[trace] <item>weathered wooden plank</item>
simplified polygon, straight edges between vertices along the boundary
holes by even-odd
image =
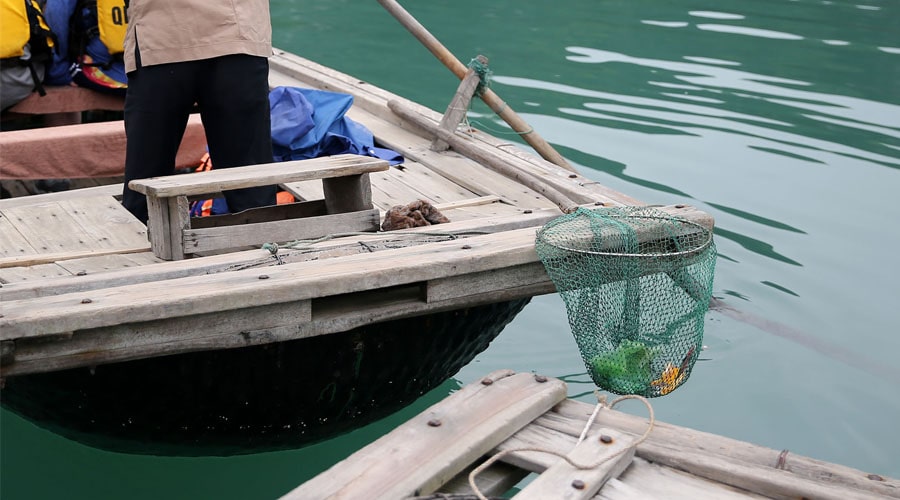
[[[476,486],[482,494],[489,497],[500,496],[508,492],[530,473],[502,462],[497,462],[479,473],[475,479]],[[451,495],[470,495],[474,497],[474,493],[468,481],[469,472],[476,467],[474,465],[465,469],[440,488],[440,493]]]
[[[462,277],[451,277],[432,280],[427,283],[426,294],[426,302],[437,302],[481,293],[485,293],[525,286],[541,286],[546,289],[546,293],[552,293],[556,289],[540,261],[500,270],[491,270],[466,275]]]
[[[156,257],[149,251],[145,251],[127,254],[117,254],[87,257],[55,262],[58,266],[66,270],[73,275],[77,274],[81,277],[89,275],[99,274],[120,269],[133,268],[141,266],[163,262],[162,260]]]
[[[0,283],[6,288],[15,283],[26,282],[31,282],[58,278],[71,274],[63,268],[53,263],[46,264],[36,264],[28,266],[20,267],[0,268]]]
[[[268,280],[259,280],[259,270],[251,269],[207,276],[199,276],[92,291],[89,295],[90,303],[83,303],[84,296],[63,295],[36,300],[12,301],[0,303],[4,316],[0,321],[0,335],[4,339],[42,335],[117,324],[127,317],[131,321],[150,321],[162,316],[170,317],[270,304],[281,301],[328,296],[387,287],[523,264],[535,261],[533,228],[495,234],[474,236],[462,244],[456,241],[443,242],[360,255],[353,255],[320,261],[286,264],[267,270]],[[403,273],[397,272],[396,265],[403,262]]]
[[[377,208],[346,213],[243,225],[197,229],[189,228],[182,231],[186,253],[197,253],[267,243],[278,243],[301,239],[313,239],[341,232],[352,232],[377,231],[380,224],[380,215]]]
[[[7,209],[3,211],[8,222],[28,241],[38,254],[45,253],[62,253],[95,250],[94,246],[76,231],[70,229],[80,227],[72,214],[57,202]]]
[[[457,201],[441,203],[434,206],[440,210],[452,210],[467,207],[472,207],[490,204],[500,201],[499,196],[482,196],[480,197],[461,199]]]
[[[159,197],[168,197],[178,195],[200,195],[229,190],[251,187],[353,175],[389,169],[388,162],[380,159],[357,155],[346,154],[310,159],[222,169],[214,169],[209,171],[131,181],[130,186],[138,192]]]
[[[389,124],[383,120],[366,118],[367,125],[386,146],[400,150],[408,160],[413,160],[433,171],[439,176],[450,180],[454,183],[478,195],[498,195],[507,203],[528,208],[556,207],[554,204],[535,191],[495,172],[485,169],[474,161],[454,151],[436,152],[430,150],[429,139]]]
[[[107,290],[95,290],[90,295],[95,299],[89,304],[83,304],[80,297],[63,295],[35,300],[10,301],[2,304],[5,315],[0,321],[0,335],[5,339],[63,332],[110,325],[126,317],[134,321],[148,321],[157,318],[164,310],[166,317],[276,303],[281,295],[296,299],[321,297],[407,284],[534,263],[539,261],[534,249],[534,228],[470,237],[464,244],[454,241],[435,243],[362,255],[351,255],[322,261],[285,264],[269,270],[269,280],[260,281],[255,269],[208,276],[186,277],[164,283],[144,283]],[[172,288],[192,291],[184,294],[173,293]],[[397,264],[403,262],[403,272],[397,272]]]
[[[650,463],[636,456],[629,467],[618,478],[609,480],[596,498],[600,500],[644,500],[650,498],[664,498],[668,500],[761,500],[765,497],[692,475],[673,469]]]
[[[150,247],[148,242],[141,246],[126,248],[116,248],[96,250],[91,249],[45,253],[30,255],[5,258],[0,258],[0,269],[33,266],[58,262],[69,260],[110,255],[146,252]]]
[[[38,343],[15,341],[15,351],[0,369],[0,377],[59,370],[197,351],[236,348],[302,338],[310,331],[297,326],[309,323],[311,315],[310,301],[306,300],[267,306],[247,308],[226,313],[200,314],[174,320],[163,318],[153,322],[113,326],[46,339]]]
[[[25,239],[34,250],[31,254],[21,254],[0,258],[0,267],[26,266],[108,253],[142,251],[147,248],[146,229],[113,198],[108,196],[83,197],[4,209],[0,223],[10,225],[5,232],[13,242]]]
[[[42,179],[65,178],[110,177],[123,175],[125,159],[125,131],[123,121],[95,123],[3,132],[0,136],[0,179]],[[205,135],[199,115],[191,115],[177,155],[175,167],[179,168],[196,166],[205,150],[206,144]],[[79,158],[76,163],[71,158]]]
[[[173,260],[176,254],[173,250],[172,235],[169,228],[170,214],[170,206],[168,202],[165,198],[159,198],[155,196],[147,196],[146,200],[148,209],[148,222],[147,226],[149,239],[152,252],[159,258],[167,260]],[[179,253],[179,260],[183,257],[183,253]]]
[[[36,283],[10,285],[0,289],[0,301],[18,300],[119,286],[130,284],[179,278],[195,275],[212,274],[246,268],[265,267],[278,262],[265,250],[251,250],[182,261],[161,261],[149,266],[80,277],[76,280],[53,280]],[[306,250],[283,249],[278,253],[284,263],[288,263],[365,252],[373,250],[415,245],[429,240],[424,238],[414,239],[410,235],[434,231],[434,227],[421,227],[392,232],[374,234],[370,236],[338,239],[318,243]],[[533,212],[452,222],[439,226],[442,231],[463,236],[471,232],[495,232],[536,226],[546,223],[558,214],[555,210],[538,210]]]
[[[12,224],[6,214],[0,210],[0,232],[3,236],[0,240],[0,257],[8,258],[34,254],[38,252],[29,242],[27,238]]]
[[[385,173],[389,175],[394,183],[398,183],[429,197],[436,205],[476,197],[475,193],[438,174],[426,166],[412,160],[407,160],[403,165],[396,167]]]
[[[194,324],[194,316],[182,316],[175,318],[108,326],[47,337],[21,338],[14,341],[17,348],[15,359],[0,368],[0,377],[58,370],[147,357],[172,354],[197,350],[197,332],[179,329],[181,324]],[[292,316],[297,303],[282,297],[283,302],[262,306],[271,312],[271,318],[281,318],[280,322],[269,325],[258,339],[258,343],[275,342],[348,331],[357,327],[379,322],[493,303],[500,301],[531,297],[535,294],[527,289],[517,296],[489,294],[437,303],[422,303],[419,286],[413,284],[314,300],[314,314],[311,321],[303,322]],[[246,311],[259,308],[238,308],[209,314],[217,320],[215,331],[203,331],[204,346],[209,349],[219,349],[243,346],[240,336],[249,331],[255,336],[252,324],[244,327],[240,321]],[[135,348],[129,336],[138,330],[146,339],[140,349]],[[171,336],[174,330],[182,331],[181,335]],[[56,338],[59,342],[48,342]]]
[[[447,131],[451,131],[455,130],[468,110],[470,103],[476,88],[480,81],[480,77],[473,68],[469,68],[465,76],[462,80],[441,121],[439,127]],[[449,148],[449,144],[441,139],[437,138],[432,142],[431,149],[435,151],[443,151]],[[487,59],[482,56],[478,56],[481,63],[487,65]]]
[[[641,456],[654,462],[688,472],[695,475],[743,489],[771,498],[787,500],[799,498],[813,498],[825,500],[861,500],[878,498],[873,493],[849,489],[844,485],[830,484],[797,476],[786,470],[780,470],[770,466],[761,466],[742,463],[732,460],[722,460],[717,457],[710,457],[706,451],[694,452],[682,450],[676,450],[666,447],[657,447],[652,444],[647,444],[642,451]]]
[[[368,174],[360,174],[322,179],[324,199],[327,213],[334,214],[367,210],[373,208],[370,180]]]
[[[833,464],[791,453],[783,461],[783,470],[775,468],[784,452],[749,443],[662,422],[656,422],[654,429],[647,441],[638,446],[637,456],[693,474],[736,486],[771,497],[792,491],[796,492],[815,484],[834,488],[838,495],[843,489],[861,495],[900,498],[900,480],[889,478],[873,479],[865,472],[837,464]],[[536,424],[574,436],[579,435],[594,406],[574,401],[565,401],[537,420]],[[634,434],[643,434],[647,424],[646,419],[614,410],[603,410],[598,416],[593,428],[610,427]],[[778,491],[760,492],[752,483],[770,475]],[[743,466],[728,470],[724,476],[733,478],[725,481],[715,468],[715,463],[735,463]],[[818,498],[815,488],[806,491],[811,498]],[[748,485],[740,486],[736,481],[747,481]],[[774,474],[759,475],[765,469]]]
[[[38,204],[83,197],[92,197],[105,196],[114,197],[121,196],[123,191],[123,184],[120,182],[115,184],[111,184],[82,188],[75,190],[45,193],[19,197],[0,199],[0,211],[10,208]]]
[[[634,455],[635,438],[612,429],[601,429],[598,433],[589,435],[566,456],[578,466],[594,466],[590,468],[579,468],[560,458],[515,497],[516,500],[541,500],[550,498],[563,499],[583,499],[592,498],[610,478],[616,477],[629,466]]]
[[[100,196],[88,198],[78,197],[60,201],[59,206],[71,214],[78,224],[77,228],[70,228],[70,232],[77,232],[96,249],[134,248],[148,245],[148,239],[146,227],[132,215],[114,198],[107,196]]]
[[[530,374],[515,374],[496,372],[489,376],[491,384],[470,384],[328,470],[285,495],[284,499],[331,498],[400,498],[433,492],[472,462],[565,397],[565,384],[558,380],[542,378],[543,384]]]

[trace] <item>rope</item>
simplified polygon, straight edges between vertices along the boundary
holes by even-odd
[[[607,405],[605,396],[598,395],[598,403],[592,415],[588,421],[576,445],[580,444],[601,408],[613,409],[618,403],[628,399],[635,399],[644,403],[648,410],[649,422],[647,429],[636,441],[629,446],[621,449],[614,453],[603,457],[592,464],[580,464],[574,461],[566,455],[555,451],[541,448],[528,447],[504,450],[499,452],[471,471],[468,477],[469,484],[476,496],[481,500],[490,500],[482,494],[475,481],[475,477],[503,457],[512,453],[525,452],[540,452],[549,454],[559,457],[574,467],[581,470],[592,469],[636,447],[645,441],[653,429],[655,422],[653,407],[646,398],[638,395],[625,395],[617,398]]]
[[[471,60],[468,65],[468,68],[473,69],[475,73],[479,76],[479,83],[476,87],[475,94],[481,96],[484,92],[484,90],[490,87],[492,72],[485,63],[481,61],[476,57]]]
[[[281,257],[278,253],[281,248],[287,249],[300,250],[311,248],[313,245],[334,239],[351,236],[363,236],[386,235],[387,232],[374,233],[372,232],[340,232],[326,235],[318,238],[305,240],[301,239],[285,243],[281,245],[277,243],[264,243],[260,248],[268,251],[282,264]],[[466,231],[451,232],[433,231],[405,232],[391,232],[391,237],[411,238],[412,239],[426,237],[442,237],[450,240],[454,240],[466,235],[486,234],[490,231],[478,230],[470,230]],[[362,241],[358,243],[365,245]]]
[[[474,91],[475,95],[482,96],[485,90],[491,87],[491,79],[493,72],[489,69],[487,65],[476,57],[470,61],[467,67],[474,70],[479,77],[479,82]],[[497,115],[502,117],[502,114],[508,107],[506,102],[501,100],[499,108],[493,111]],[[513,131],[515,135],[523,136],[534,132],[534,128],[531,125],[526,131]],[[505,133],[500,131],[492,130],[488,127],[484,127],[493,133]],[[469,108],[471,109],[473,101],[470,101]]]

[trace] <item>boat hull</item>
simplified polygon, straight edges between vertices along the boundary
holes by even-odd
[[[191,353],[8,378],[2,393],[2,406],[53,432],[96,448],[128,453],[189,456],[242,454],[300,447],[357,428],[399,410],[454,375],[488,345],[528,302],[529,298],[367,325],[345,332],[252,347]]]

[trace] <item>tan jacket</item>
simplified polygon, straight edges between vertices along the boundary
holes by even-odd
[[[130,0],[128,11],[128,30],[125,41],[125,70],[130,72],[136,69],[135,56],[136,42],[139,49],[142,66],[205,59],[234,54],[245,54],[267,57],[272,54],[270,13],[268,0]]]

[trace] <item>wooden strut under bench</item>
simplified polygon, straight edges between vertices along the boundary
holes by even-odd
[[[344,154],[326,157],[216,170],[130,181],[128,187],[147,196],[149,214],[148,231],[152,250],[157,257],[168,260],[183,260],[187,255],[273,242],[318,238],[339,231],[378,231],[381,213],[373,206],[369,173],[388,170],[388,161],[365,156]],[[325,198],[320,200],[250,209],[240,213],[191,219],[189,211],[189,200],[211,197],[222,191],[311,180],[322,179]]]

